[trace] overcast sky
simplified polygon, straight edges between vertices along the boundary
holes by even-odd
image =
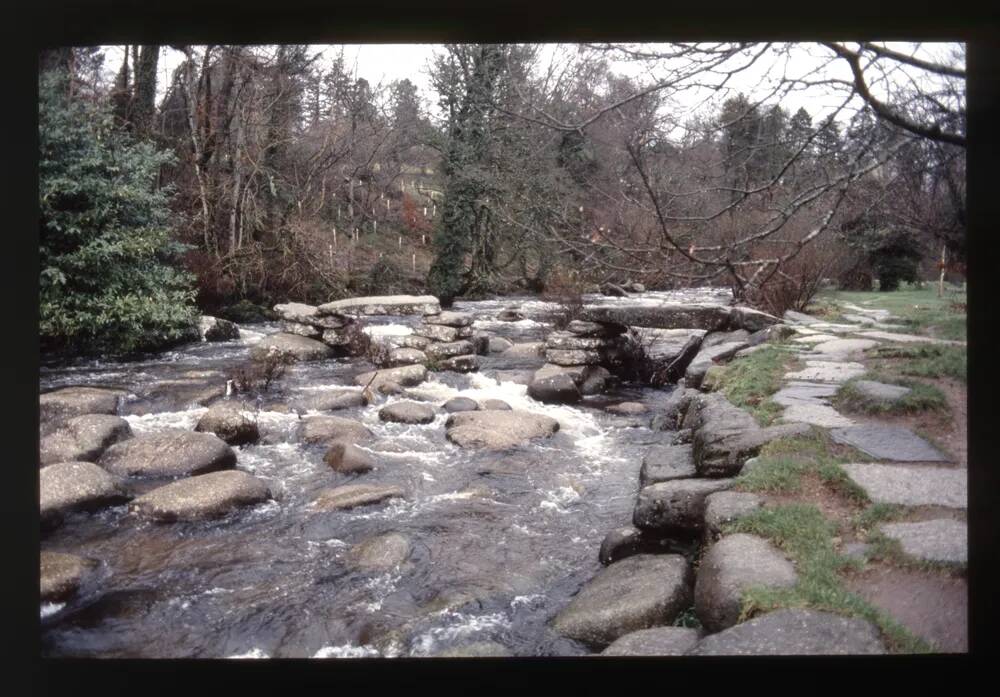
[[[425,105],[432,114],[436,114],[436,99],[430,84],[427,68],[435,52],[443,50],[440,44],[355,44],[343,46],[345,61],[349,67],[356,67],[357,75],[374,85],[408,77],[418,88]],[[820,76],[851,80],[850,72],[844,61],[835,61],[832,66],[820,71],[821,66],[831,55],[829,51],[811,44],[793,46],[788,58],[761,60],[745,73],[737,75],[728,85],[732,89],[752,95],[764,94],[783,74],[814,78]],[[789,94],[781,100],[782,106],[791,113],[804,106],[815,120],[830,112],[840,102],[824,90],[813,88]],[[932,60],[945,61],[956,44],[891,42],[886,46]],[[694,112],[703,107],[707,100],[721,98],[711,90],[690,90],[682,94],[673,106],[679,110],[678,121],[682,123]],[[183,59],[183,53],[164,46],[159,64],[158,91],[162,99],[173,71]],[[645,80],[657,78],[656,66],[650,69],[650,63],[636,64],[617,62],[612,67],[617,72]],[[106,46],[106,69],[111,77],[121,65],[122,47]],[[341,45],[316,45],[311,48],[324,53],[322,61],[329,62],[340,52]],[[572,45],[546,44],[542,54],[543,65],[559,51],[571,49]],[[884,97],[879,86],[873,84],[873,92]]]

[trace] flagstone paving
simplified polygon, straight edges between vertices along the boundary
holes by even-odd
[[[899,462],[949,462],[951,459],[925,440],[905,427],[879,424],[861,424],[844,428],[834,428],[831,432],[831,437],[835,442],[850,445],[878,459]]]
[[[890,465],[867,463],[841,465],[850,479],[864,490],[872,502],[908,506],[938,506],[963,509],[967,507],[967,471],[963,468],[951,468],[923,466]]]
[[[967,560],[968,547],[967,526],[965,522],[945,518],[918,522],[898,523],[888,523],[880,526],[881,532],[891,538],[899,541],[905,555],[922,561],[966,564]]]

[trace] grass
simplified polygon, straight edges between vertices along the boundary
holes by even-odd
[[[953,287],[947,288],[942,298],[937,297],[936,284],[928,284],[921,288],[908,285],[897,291],[883,293],[877,292],[824,291],[819,294],[814,304],[815,309],[830,311],[831,307],[837,311],[851,314],[850,310],[837,306],[841,302],[847,302],[861,307],[888,310],[896,318],[885,321],[892,324],[903,324],[913,333],[951,340],[965,340],[967,335],[966,305],[966,292]]]
[[[837,527],[825,518],[817,507],[803,504],[789,504],[770,508],[759,509],[725,526],[725,533],[743,532],[767,538],[790,556],[795,564],[798,577],[796,585],[790,588],[751,588],[744,592],[741,621],[760,613],[782,608],[807,608],[863,618],[875,624],[881,631],[891,651],[905,653],[926,653],[932,650],[926,642],[916,637],[888,615],[844,587],[840,573],[855,567],[855,562],[837,553],[833,541]]]
[[[966,565],[959,563],[916,559],[905,554],[899,541],[889,537],[876,529],[872,529],[868,534],[866,540],[870,546],[867,555],[869,559],[882,561],[898,568],[920,571],[944,571],[948,573],[962,573]]]
[[[736,359],[729,364],[719,379],[719,391],[733,404],[748,411],[763,427],[771,424],[783,413],[783,408],[770,400],[770,396],[780,389],[782,378],[786,372],[795,366],[796,359],[792,352],[782,344],[769,344],[745,357]]]
[[[908,345],[904,346],[880,346],[867,350],[866,355],[876,361],[879,368],[905,376],[936,378],[948,377],[967,383],[967,351],[965,346],[921,345],[915,346]]]
[[[919,381],[874,373],[866,373],[864,376],[850,380],[841,386],[834,398],[834,406],[847,412],[874,415],[911,413],[930,410],[947,412],[949,409],[947,400],[943,392],[936,387]],[[877,381],[907,387],[911,391],[897,400],[884,400],[871,397],[859,390],[856,383],[861,379]]]

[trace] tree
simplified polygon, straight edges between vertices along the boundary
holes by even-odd
[[[40,75],[39,131],[40,145],[40,332],[43,348],[121,354],[151,349],[189,337],[197,315],[190,276],[170,265],[182,248],[171,239],[166,192],[155,187],[160,166],[171,160],[170,155],[115,129],[108,108],[67,98],[67,73],[55,70]]]

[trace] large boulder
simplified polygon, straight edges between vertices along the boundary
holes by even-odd
[[[120,481],[100,467],[90,462],[60,462],[42,468],[39,472],[39,495],[40,517],[43,526],[49,527],[59,522],[64,514],[81,510],[95,510],[105,506],[114,505],[127,502],[130,497],[120,485]]]
[[[521,410],[498,411],[493,409],[484,411],[464,412],[452,414],[446,422],[446,438],[462,447],[500,450],[517,447],[526,443],[531,439],[549,437],[559,429],[559,423],[550,417]]]
[[[694,596],[696,614],[704,627],[711,632],[721,631],[737,623],[742,607],[742,593],[751,588],[789,588],[797,583],[798,578],[793,565],[773,545],[763,538],[742,533],[727,536],[712,545],[702,559],[698,573]]]
[[[275,357],[292,361],[312,361],[325,359],[333,356],[333,349],[323,342],[297,335],[285,333],[278,333],[269,336],[254,345],[249,352],[252,360],[263,361]]]
[[[378,390],[382,384],[394,383],[404,387],[411,387],[421,384],[427,377],[427,370],[425,366],[417,364],[388,369],[379,370],[374,372],[368,372],[358,375],[355,379],[355,384],[363,387],[369,386],[374,390]]]
[[[199,520],[222,517],[234,509],[268,500],[271,495],[266,483],[247,473],[236,470],[211,473],[183,479],[151,491],[133,500],[129,506],[130,510],[140,516],[163,522]]]
[[[324,456],[324,462],[337,472],[348,474],[358,474],[370,471],[376,466],[374,460],[368,453],[352,443],[341,441],[333,441]]]
[[[327,511],[348,509],[364,505],[374,504],[391,498],[404,497],[404,492],[401,488],[394,486],[359,484],[361,485],[347,485],[322,491],[313,504],[314,508],[321,511]]]
[[[334,416],[324,416],[306,417],[303,421],[301,437],[306,443],[329,443],[335,440],[354,443],[365,442],[373,437],[372,432],[365,426],[359,422]]]
[[[77,592],[85,576],[97,567],[97,562],[74,555],[59,552],[43,551],[40,555],[40,601],[45,602],[61,602],[69,598]]]
[[[256,416],[254,410],[246,404],[233,401],[227,401],[213,405],[199,420],[195,428],[196,431],[213,433],[230,445],[242,445],[257,442],[260,437]]]
[[[763,499],[757,494],[746,492],[723,491],[711,494],[706,498],[705,519],[705,531],[707,539],[711,541],[721,536],[723,526],[751,513],[763,506]]]
[[[732,488],[734,479],[677,479],[647,486],[640,489],[633,513],[633,523],[636,527],[663,535],[670,534],[694,534],[700,532],[704,526],[705,499],[710,494]]]
[[[170,430],[157,433],[142,435],[114,445],[104,452],[99,461],[100,466],[113,474],[121,476],[156,477],[174,477],[200,474],[236,467],[236,454],[225,442],[213,434],[178,430]]]
[[[389,533],[377,537],[371,538],[351,548],[346,556],[346,561],[349,566],[360,571],[373,572],[387,571],[396,568],[410,556],[411,546],[407,538],[397,533]]]
[[[127,421],[119,417],[106,414],[86,414],[68,419],[65,423],[52,433],[42,438],[40,442],[40,465],[46,465],[58,462],[81,461],[95,461],[109,446],[132,437],[132,431]]]
[[[455,413],[469,411],[475,411],[480,408],[478,403],[474,400],[467,397],[457,396],[444,403],[441,407],[448,413]]]
[[[544,403],[569,404],[579,402],[581,398],[581,393],[573,379],[565,373],[559,373],[550,376],[536,379],[531,382],[527,391],[528,395],[534,399]]]
[[[343,299],[320,305],[318,311],[320,315],[342,314],[351,315],[407,315],[411,314],[436,315],[441,312],[440,303],[436,297],[428,295],[423,296],[401,295],[394,296],[372,296]]]
[[[199,330],[202,340],[209,342],[216,342],[236,340],[240,337],[239,329],[237,325],[230,321],[210,316],[201,316],[199,319]]]
[[[400,401],[385,406],[379,412],[380,420],[389,422],[409,424],[429,424],[435,419],[435,411],[430,405],[412,401]]]
[[[690,604],[692,573],[688,563],[681,555],[635,555],[606,567],[584,586],[568,605],[555,618],[552,626],[559,634],[593,646],[605,646],[624,635],[639,630],[668,624]]]
[[[90,387],[66,387],[39,395],[40,420],[43,422],[61,420],[85,414],[100,414],[113,415],[117,414],[119,400],[125,398],[128,394],[123,390],[119,390]]]
[[[629,633],[616,640],[600,654],[606,656],[680,656],[686,653],[697,645],[702,636],[702,632],[698,629],[682,627],[656,627]]]
[[[687,655],[704,656],[748,655],[854,655],[886,653],[877,628],[863,619],[845,617],[831,613],[802,609],[780,609],[703,638]]]
[[[707,346],[703,342],[702,347],[686,368],[684,375],[686,385],[690,387],[699,387],[708,369],[716,363],[730,359],[740,350],[747,347],[746,341],[733,341]]]
[[[681,356],[692,342],[698,346],[707,332],[702,329],[667,329],[637,326],[631,328],[635,331],[639,343],[643,346],[646,356],[653,360],[669,363]]]

